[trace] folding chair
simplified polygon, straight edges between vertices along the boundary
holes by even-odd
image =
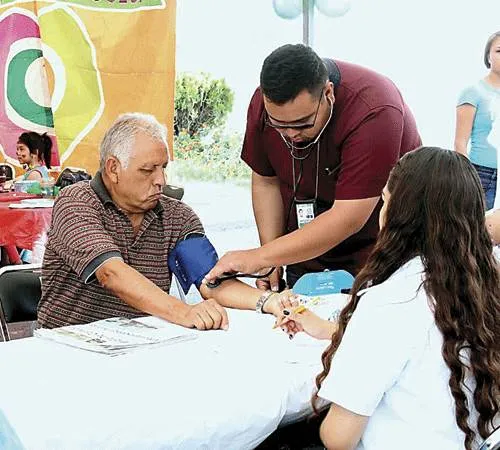
[[[482,444],[479,449],[480,450],[499,450],[500,448],[500,426],[493,431],[490,435]]]
[[[183,187],[166,184],[163,188],[162,192],[165,196],[179,200],[182,200],[184,193],[184,189]]]
[[[37,309],[41,296],[41,264],[28,264],[24,265],[7,266],[0,269],[0,338],[4,341],[8,341],[12,338],[9,332],[9,324],[21,322],[34,321],[37,319]]]
[[[1,162],[3,163],[0,163],[0,167],[5,167],[6,181],[13,180],[15,177],[15,169],[13,165],[5,162]]]

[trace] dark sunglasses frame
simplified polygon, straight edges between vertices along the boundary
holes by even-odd
[[[282,123],[276,124],[272,123],[268,114],[264,108],[265,116],[265,124],[270,127],[278,130],[283,129],[304,130],[309,129],[314,127],[316,122],[319,111],[320,106],[323,98],[324,88],[323,88],[320,94],[317,107],[314,118],[312,123],[304,124],[298,124],[298,125]]]

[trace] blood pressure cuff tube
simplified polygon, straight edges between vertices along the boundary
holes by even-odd
[[[218,260],[217,252],[209,240],[203,235],[199,233],[193,233],[178,243],[168,257],[168,265],[171,271],[176,277],[180,283],[185,294],[187,294],[192,284],[199,288],[204,277],[215,265]]]

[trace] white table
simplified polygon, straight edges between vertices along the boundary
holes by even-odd
[[[31,338],[0,344],[0,387],[0,406],[27,449],[142,449],[251,449],[258,445],[281,424],[289,423],[309,415],[315,376],[320,372],[320,355],[328,343],[316,341],[302,334],[291,341],[280,329],[272,330],[274,318],[249,311],[229,310],[230,330],[203,332],[194,340],[116,357],[95,354],[37,338]]]

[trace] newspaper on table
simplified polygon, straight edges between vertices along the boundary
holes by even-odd
[[[74,325],[51,329],[38,329],[33,332],[36,337],[45,339],[85,350],[113,356],[124,354],[134,350],[176,343],[196,338],[198,336],[193,331],[176,325],[171,324],[154,317],[130,319],[117,317],[102,320],[82,325]]]

